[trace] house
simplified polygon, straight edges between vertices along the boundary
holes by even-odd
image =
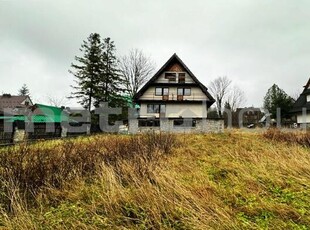
[[[219,119],[212,120],[207,118],[207,112],[210,107],[215,101],[206,88],[196,77],[178,56],[174,54],[146,84],[134,95],[133,100],[140,107],[137,119],[129,119],[129,133],[135,133],[146,130],[176,131],[205,132],[213,131],[217,132],[223,130],[223,120]]]
[[[296,120],[298,124],[302,124],[306,123],[310,125],[310,77],[307,83],[304,87],[304,90],[294,104],[292,110],[289,112],[296,116]]]
[[[28,108],[33,105],[33,104],[29,96],[17,96],[9,94],[2,94],[4,95],[0,96],[0,115],[3,115],[4,113],[8,114],[19,115],[17,114],[22,114],[25,108]]]
[[[254,127],[260,124],[260,122],[264,116],[265,115],[265,111],[261,108],[249,107],[245,107],[243,108],[237,108],[235,112],[233,112],[231,118],[232,126],[237,127],[246,126],[250,127]],[[228,126],[228,121],[227,114],[224,114],[224,120],[226,125],[226,122]]]

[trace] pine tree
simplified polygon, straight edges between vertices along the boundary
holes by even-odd
[[[20,88],[22,89],[19,89],[19,93],[17,93],[21,96],[29,96],[29,90],[26,84],[22,84],[24,85]]]
[[[110,107],[118,107],[122,106],[123,101],[121,95],[122,89],[121,85],[122,79],[120,72],[118,68],[118,62],[115,53],[116,49],[113,41],[108,37],[103,40],[103,52],[102,56],[103,70],[99,81],[98,88],[96,92],[96,100],[95,105],[97,105],[101,102],[108,102]]]
[[[276,118],[277,112],[277,108],[281,108],[281,117],[285,117],[288,113],[292,107],[293,103],[293,99],[285,93],[285,91],[281,89],[275,84],[270,88],[269,88],[264,98],[264,107],[272,114],[271,116],[272,118]]]
[[[72,93],[71,98],[77,98],[79,103],[86,109],[90,111],[96,97],[96,93],[98,89],[98,84],[101,78],[103,71],[102,54],[103,47],[101,41],[100,35],[96,33],[91,33],[86,42],[85,40],[81,46],[80,51],[84,53],[83,57],[75,57],[75,60],[80,64],[71,64],[71,67],[75,70],[69,70],[76,78],[76,86],[70,86],[76,91]]]

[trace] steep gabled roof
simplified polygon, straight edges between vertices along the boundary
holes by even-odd
[[[304,89],[300,96],[299,97],[294,104],[293,107],[290,112],[292,112],[291,113],[302,112],[302,109],[305,108],[308,110],[306,111],[310,111],[310,102],[307,102],[307,95],[310,95],[310,87],[309,89],[310,83],[310,77],[307,83],[304,87]]]
[[[29,96],[16,96],[8,94],[3,94],[5,95],[0,96],[0,108],[14,108],[21,107],[25,107],[27,106],[20,104],[28,98],[30,99]]]
[[[216,101],[215,100],[208,91],[208,90],[195,76],[190,70],[178,56],[175,52],[170,58],[159,70],[140,90],[134,95],[133,99],[134,101],[138,101],[138,100],[149,87],[152,83],[154,83],[157,79],[165,70],[168,66],[176,60],[183,67],[193,80],[200,88],[205,94],[209,99],[210,105],[214,103]]]
[[[310,85],[310,77],[307,83],[304,87],[304,91],[307,91],[305,90],[309,89]]]

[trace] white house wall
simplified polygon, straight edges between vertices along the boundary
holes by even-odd
[[[301,114],[297,115],[297,123],[301,123],[299,124],[306,123],[310,123],[310,112],[308,112],[305,117],[305,119]]]
[[[25,105],[28,104],[30,106],[34,105],[33,104],[29,97],[27,97],[21,104]]]
[[[185,118],[188,117],[188,118],[193,117],[199,118],[206,117],[207,117],[207,108],[206,104],[170,104],[166,105],[166,117],[177,117],[181,116]]]
[[[166,110],[165,117],[170,118],[182,117],[185,118],[206,118],[207,116],[207,109],[206,105],[201,103],[202,104],[166,104]],[[140,117],[159,117],[159,113],[147,113],[147,104],[151,104],[149,103],[141,103],[140,112]]]

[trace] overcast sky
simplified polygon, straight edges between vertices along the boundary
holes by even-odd
[[[97,32],[103,37],[111,37],[115,42],[118,55],[126,54],[131,48],[140,48],[154,59],[159,69],[173,53],[177,54],[205,86],[219,76],[226,76],[245,91],[247,101],[245,106],[260,106],[269,87],[274,83],[291,95],[302,90],[310,76],[310,1],[246,0],[207,0],[193,0],[189,1],[175,0],[106,0],[0,0],[0,93],[16,94],[24,82],[28,85],[34,102],[47,103],[48,96],[59,98],[69,95],[74,78],[67,72],[75,55],[81,55],[78,48],[91,32]]]

